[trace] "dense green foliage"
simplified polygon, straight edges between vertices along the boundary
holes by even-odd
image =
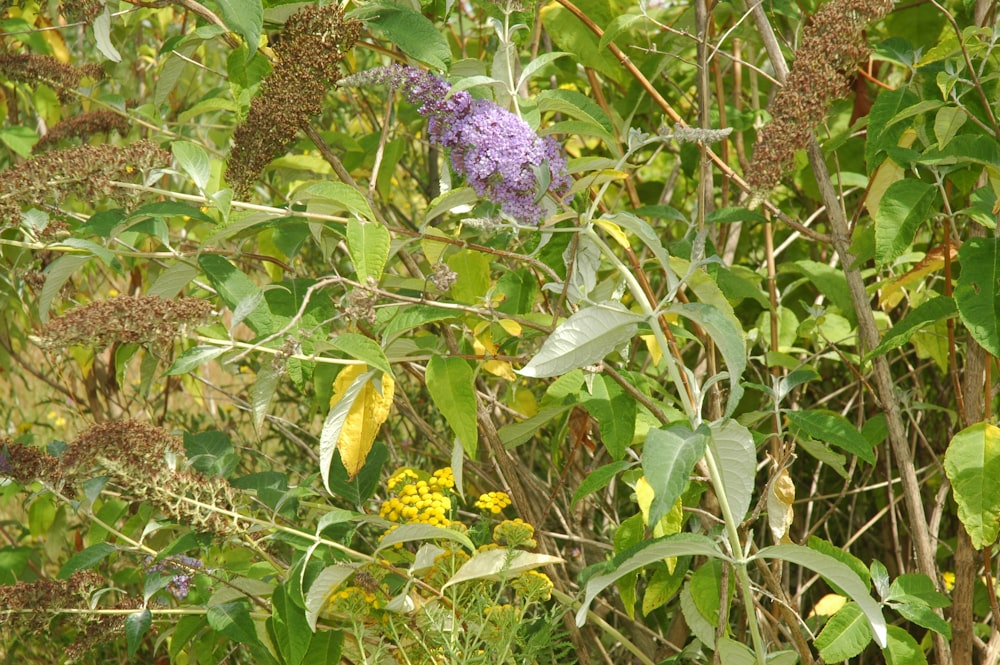
[[[1000,430],[993,424],[1000,339],[1000,30],[995,2],[769,1],[762,5],[568,0],[539,4],[383,0],[322,6],[258,0],[87,2],[21,2],[0,14],[0,264],[0,390],[7,428],[0,436],[0,653],[6,662],[335,663],[718,663],[727,664],[997,662],[1000,639],[993,545],[1000,529]]]

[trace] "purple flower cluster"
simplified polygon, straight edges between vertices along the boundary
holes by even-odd
[[[182,555],[168,557],[149,566],[147,561],[147,574],[155,574],[168,575],[173,574],[167,588],[176,599],[183,600],[188,595],[190,584],[194,571],[203,567],[203,563],[198,559]]]
[[[449,150],[452,167],[465,178],[478,195],[498,204],[505,213],[524,223],[538,224],[545,214],[539,202],[547,190],[560,200],[567,196],[572,180],[565,172],[566,162],[557,144],[551,137],[541,138],[518,116],[488,100],[474,98],[465,90],[449,95],[450,84],[434,75],[410,66],[393,65],[388,67],[372,69],[341,80],[340,85],[381,85],[401,89],[411,103],[420,104],[418,111],[428,119],[428,134],[431,141]],[[546,190],[540,186],[539,174],[548,171]]]

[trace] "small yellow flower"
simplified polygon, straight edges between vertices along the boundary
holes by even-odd
[[[507,493],[500,491],[495,491],[482,494],[474,505],[482,511],[486,513],[498,514],[505,508],[511,505],[511,499]]]
[[[495,543],[501,546],[510,547],[521,547],[530,549],[536,547],[537,543],[533,537],[534,533],[534,527],[519,518],[512,520],[504,520],[494,528],[493,537]]]

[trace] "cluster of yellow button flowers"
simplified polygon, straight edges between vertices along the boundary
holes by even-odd
[[[482,494],[475,503],[475,507],[486,513],[498,514],[505,508],[511,505],[511,498],[507,493],[500,491],[493,491]]]
[[[387,483],[387,487],[394,495],[385,500],[380,507],[380,516],[392,522],[401,523],[420,523],[444,527],[451,526],[450,514],[452,510],[451,491],[455,483],[451,467],[436,470],[432,475],[427,476],[410,468],[401,469],[391,476]]]

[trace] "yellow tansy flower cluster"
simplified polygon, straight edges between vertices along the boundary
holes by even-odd
[[[537,542],[534,538],[534,527],[520,518],[512,520],[504,520],[494,528],[493,535],[493,539],[496,545],[513,548],[521,548],[532,549],[537,547]]]
[[[487,513],[498,514],[505,508],[511,504],[511,498],[507,493],[500,491],[493,491],[481,495],[474,505],[482,511]]]
[[[387,487],[397,495],[385,500],[380,509],[380,516],[392,522],[405,523],[420,523],[446,527],[450,525],[451,521],[448,516],[452,509],[450,490],[454,485],[454,479],[450,468],[436,470],[428,479],[421,479],[419,474],[411,469],[402,469],[389,479]]]
[[[546,574],[533,570],[529,570],[519,576],[513,581],[511,585],[516,592],[527,602],[544,602],[550,600],[554,586],[552,581]]]

